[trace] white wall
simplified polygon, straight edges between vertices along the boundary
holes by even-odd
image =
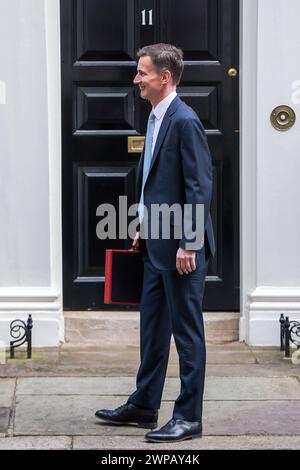
[[[50,278],[49,260],[50,256],[49,235],[49,189],[47,115],[47,88],[45,42],[44,2],[39,0],[13,0],[9,2],[2,0],[0,4],[0,78],[6,85],[6,104],[0,106],[0,127],[1,131],[0,150],[1,174],[0,197],[0,219],[1,223],[0,246],[6,248],[0,250],[0,286],[48,286]],[[41,226],[44,230],[37,230]]]
[[[242,200],[241,209],[242,231],[242,269],[243,275],[241,337],[246,339],[249,344],[262,345],[274,345],[279,343],[279,315],[282,311],[293,319],[300,319],[300,252],[299,248],[300,232],[300,192],[299,188],[300,162],[299,154],[300,144],[300,104],[293,102],[293,83],[300,78],[300,61],[298,60],[300,47],[300,32],[299,28],[300,4],[299,0],[258,0],[256,9],[257,21],[257,31],[248,32],[244,52],[247,46],[251,52],[251,57],[242,56],[246,68],[242,88],[243,104],[249,103],[248,109],[244,105],[243,116],[251,110],[252,124],[247,119],[242,122],[242,173],[241,186]],[[283,104],[288,105],[294,109],[298,118],[293,128],[285,132],[275,130],[270,123],[270,115],[273,108]],[[255,5],[246,0],[244,2],[245,11],[250,8],[255,9]],[[255,139],[254,144],[249,142],[249,134]],[[247,141],[251,148],[251,153],[246,146]],[[255,77],[251,68],[251,61],[254,68]],[[257,86],[252,83],[254,78]],[[250,78],[245,75],[250,72]],[[248,21],[245,15],[244,22]]]
[[[300,31],[299,27],[300,11],[300,0],[261,0],[259,4],[258,39],[258,107],[257,121],[258,153],[257,159],[258,207],[257,217],[258,221],[258,284],[266,286],[291,287],[300,287],[300,193],[299,188],[300,166],[300,105],[292,102],[293,91],[292,85],[295,80],[300,78]],[[283,132],[278,131],[271,126],[269,117],[272,109],[281,104],[286,104],[293,108],[299,117],[291,130]]]
[[[60,135],[59,54],[59,2],[55,0],[0,0],[0,77],[2,91],[0,99],[0,160],[1,164],[0,185],[0,341],[9,342],[9,322],[16,318],[27,318],[28,313],[32,313],[34,322],[33,337],[33,345],[56,345],[62,337],[61,286],[61,267],[60,232],[55,235],[53,228],[60,230],[60,202],[57,208],[57,203],[60,198],[60,148],[59,137],[53,133],[53,110]],[[54,63],[52,53],[55,49]]]

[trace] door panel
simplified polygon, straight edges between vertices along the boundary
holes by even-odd
[[[161,23],[161,42],[174,44],[181,48],[184,52],[184,57],[185,61],[205,61],[218,60],[218,22],[219,6],[220,2],[217,0],[186,0],[173,2],[173,0],[161,1],[160,4],[162,22]]]
[[[98,206],[103,203],[116,204],[118,217],[118,196],[128,196],[128,205],[135,202],[135,179],[140,153],[128,153],[127,141],[129,136],[145,135],[147,119],[150,111],[150,104],[139,97],[139,91],[132,83],[137,67],[136,51],[145,45],[160,42],[172,43],[184,51],[185,67],[180,85],[177,89],[178,96],[195,110],[205,127],[213,159],[214,190],[211,209],[216,239],[217,253],[209,267],[204,302],[204,310],[235,310],[239,308],[239,199],[238,182],[239,168],[238,153],[239,143],[238,124],[239,120],[238,77],[230,77],[227,70],[233,67],[238,70],[239,17],[238,0],[113,0],[62,0],[61,6],[62,102],[63,231],[64,309],[115,309],[103,304],[105,248],[128,248],[131,243],[129,239],[101,240],[97,237],[96,228],[100,218],[96,213]]]
[[[76,17],[76,57],[78,61],[131,61],[135,59],[134,42],[134,37],[132,33],[132,20],[134,16],[134,0],[114,0],[110,1],[94,0],[78,0],[74,6]]]

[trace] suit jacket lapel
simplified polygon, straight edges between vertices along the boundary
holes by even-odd
[[[176,111],[178,107],[182,102],[178,95],[177,95],[171,103],[165,114],[159,130],[150,167],[147,180],[159,153],[160,148],[162,144],[172,118],[172,116]],[[140,196],[142,180],[144,155],[144,148],[140,160],[137,173],[137,193],[138,197]]]
[[[177,108],[181,102],[181,100],[177,95],[171,103],[165,114],[158,134],[150,167],[148,176],[149,176],[159,152],[159,151],[164,139],[169,126],[172,119],[172,115],[176,112]]]

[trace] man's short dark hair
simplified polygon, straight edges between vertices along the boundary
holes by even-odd
[[[139,58],[145,56],[150,56],[155,67],[158,73],[164,70],[168,70],[171,74],[173,83],[174,85],[178,85],[180,81],[184,67],[183,56],[183,51],[180,49],[170,44],[160,43],[156,43],[158,44],[149,45],[142,48],[138,50],[137,55]]]

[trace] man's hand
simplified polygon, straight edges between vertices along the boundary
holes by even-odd
[[[190,272],[194,271],[196,268],[196,251],[189,250],[185,250],[181,248],[180,247],[177,251],[176,258],[176,268],[180,275],[181,274],[187,274]]]
[[[136,234],[133,241],[132,246],[133,249],[139,249],[139,240],[140,232],[136,232]]]

